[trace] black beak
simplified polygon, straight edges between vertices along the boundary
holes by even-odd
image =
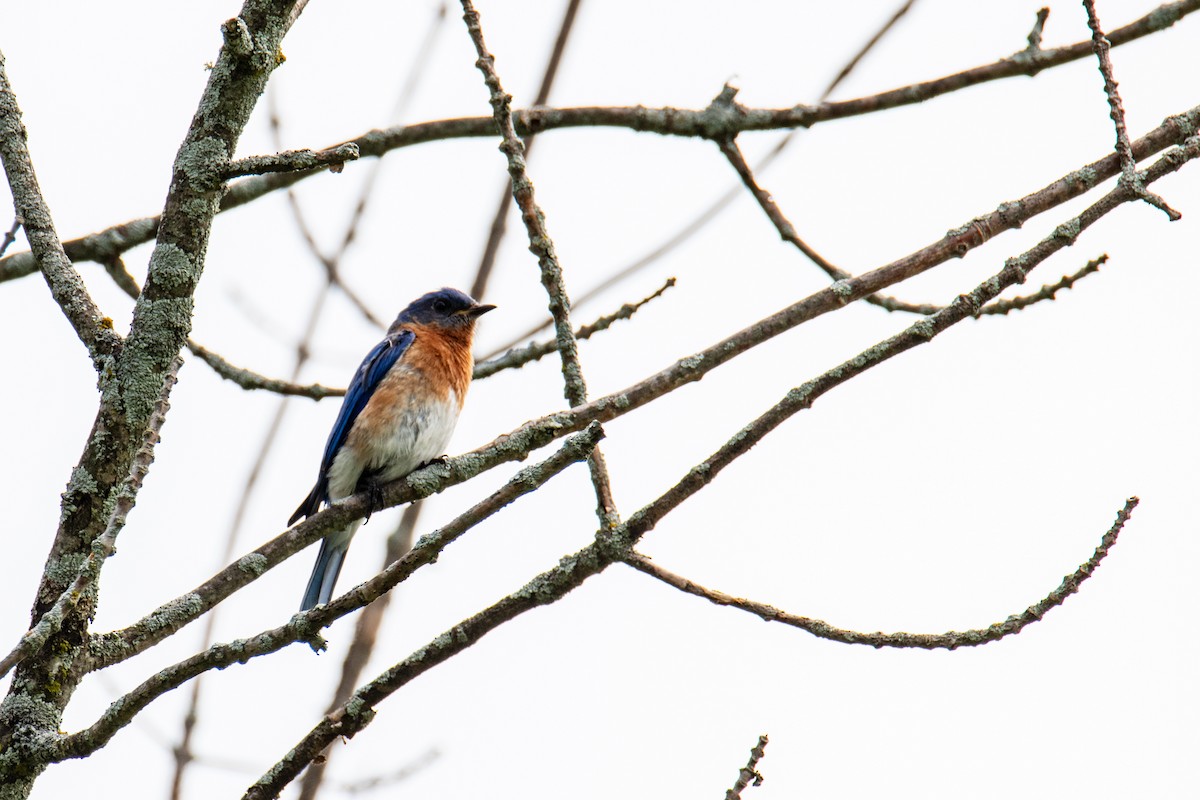
[[[478,303],[465,310],[466,316],[475,319],[484,314],[496,308],[496,306],[492,304],[478,304]]]

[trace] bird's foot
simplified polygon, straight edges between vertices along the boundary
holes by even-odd
[[[425,461],[418,465],[417,469],[422,469],[431,465],[436,464],[443,465],[447,464],[449,460],[449,455],[443,454]]]
[[[368,508],[363,522],[364,526],[368,522],[375,511],[382,510],[384,505],[383,490],[383,485],[375,475],[365,474],[360,477],[356,491],[366,494],[368,501]]]

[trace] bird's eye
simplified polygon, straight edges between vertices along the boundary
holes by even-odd
[[[449,305],[447,301],[439,298],[433,302],[433,309],[436,313],[443,314],[449,310]]]

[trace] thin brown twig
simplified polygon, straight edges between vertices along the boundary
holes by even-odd
[[[1082,0],[1088,16],[1088,24],[1092,34],[1092,47],[1099,63],[1099,68],[1104,80],[1104,87],[1110,108],[1110,117],[1114,125],[1116,137],[1115,149],[1121,159],[1122,171],[1121,179],[1135,189],[1144,201],[1161,210],[1173,221],[1180,219],[1181,214],[1169,206],[1162,197],[1147,190],[1136,168],[1136,164],[1126,126],[1124,109],[1115,78],[1110,57],[1111,43],[1105,35],[1097,16],[1094,0]]]
[[[40,188],[27,145],[27,134],[16,97],[7,77],[4,55],[0,51],[0,157],[11,192],[16,215],[24,229],[32,260],[40,269],[55,301],[85,347],[102,381],[106,381],[112,372],[114,358],[123,346],[122,337],[113,330],[112,320],[103,314],[90,295],[80,275],[68,257],[58,236],[51,213]],[[14,223],[12,235],[17,231]]]
[[[703,110],[639,107],[526,109],[514,112],[514,123],[520,135],[574,127],[619,127],[638,131],[685,137],[725,137],[744,130],[766,130],[804,127],[921,102],[995,80],[1035,74],[1092,55],[1090,40],[1031,54],[1026,49],[1000,60],[947,76],[851,100],[780,109],[748,109],[745,118],[727,119],[715,128]],[[352,140],[360,149],[360,157],[378,157],[398,148],[453,138],[493,136],[495,123],[490,116],[433,121],[368,132]],[[73,261],[104,261],[154,237],[159,221],[155,216],[125,222],[92,234],[63,242],[64,250]],[[1166,4],[1107,34],[1113,48],[1165,30],[1200,8],[1200,0],[1179,0]],[[232,183],[221,202],[220,211],[236,208],[294,184],[317,172],[264,175]],[[37,270],[37,263],[27,251],[0,258],[0,282],[26,276]]]
[[[784,241],[791,243],[831,278],[836,281],[845,280],[852,275],[828,261],[800,238],[769,192],[759,185],[735,140],[719,143],[719,148],[738,173],[746,187],[755,198]],[[1107,259],[1106,255],[1088,263],[1084,268],[1052,285],[1047,285],[1034,294],[1005,300],[1001,299],[992,302],[979,311],[979,315],[1004,315],[1042,301],[1053,300],[1057,291],[1070,288],[1079,280],[1097,271]],[[925,315],[935,314],[944,307],[939,305],[911,303],[892,296],[874,293],[861,299],[891,312],[903,312]]]
[[[1027,50],[1035,52],[1040,51],[1044,28],[1050,12],[1049,7],[1044,7],[1039,9],[1036,15],[1035,23],[1027,37],[1028,45]]]
[[[22,219],[19,214],[14,216],[13,222],[10,228],[5,234],[2,241],[0,241],[0,257],[2,257],[9,247],[15,242],[16,236],[22,225]]]
[[[557,350],[557,340],[549,340],[541,342],[535,342],[518,349],[511,349],[499,355],[493,354],[487,360],[477,363],[474,368],[474,379],[479,380],[506,369],[518,368],[535,361]],[[592,336],[609,328],[613,323],[630,318],[645,305],[660,296],[668,289],[676,285],[676,279],[671,277],[655,292],[635,303],[625,303],[617,311],[600,317],[592,323],[582,326],[575,331],[575,338],[580,341],[588,339]]]
[[[507,183],[500,196],[470,294],[478,300],[483,298],[502,241],[507,229],[506,222],[513,198],[511,188]],[[532,105],[538,107],[546,105],[563,56],[570,33],[582,0],[568,0],[567,5],[538,90]],[[535,136],[528,133],[523,139],[526,160],[531,152]]]
[[[555,248],[545,224],[545,217],[534,196],[534,186],[526,171],[523,144],[515,129],[511,107],[511,96],[505,93],[484,39],[479,15],[470,0],[461,0],[466,26],[478,56],[476,64],[488,89],[495,123],[502,140],[500,148],[506,158],[513,194],[528,236],[531,250],[537,257],[541,280],[548,296],[548,307],[553,319],[564,382],[564,395],[572,407],[587,403],[587,390],[570,317],[570,302]],[[602,452],[598,445],[587,461],[597,501],[597,514],[603,528],[615,527],[619,518]]]
[[[321,384],[300,384],[293,381],[266,377],[247,369],[235,366],[216,353],[189,339],[188,344],[189,350],[210,367],[219,377],[230,381],[247,390],[263,390],[282,395],[304,397],[315,400],[319,400],[329,397],[345,396],[345,389],[326,386]],[[299,371],[293,366],[293,375]]]
[[[803,630],[819,638],[846,644],[857,644],[880,648],[954,649],[984,645],[1018,633],[1030,625],[1041,620],[1048,611],[1060,605],[1080,588],[1108,554],[1139,501],[1137,497],[1130,497],[1117,515],[1116,520],[1103,537],[1091,557],[1047,595],[1023,611],[983,628],[934,634],[898,632],[892,633],[867,633],[836,627],[824,621],[794,614],[757,601],[740,598],[700,585],[689,579],[664,569],[642,554],[631,552],[625,561],[628,565],[683,592],[705,599],[715,604],[744,610],[768,622],[776,622]]]
[[[345,237],[343,246],[335,255],[327,255],[316,241],[315,235],[300,205],[300,201],[294,189],[289,188],[285,195],[296,227],[311,254],[324,271],[328,286],[337,288],[366,319],[378,328],[383,329],[387,327],[386,323],[376,315],[365,301],[345,283],[340,272],[342,258],[352,237]],[[274,144],[278,148],[282,147],[282,124],[276,103],[277,96],[274,91],[268,94],[269,124]],[[372,174],[379,169],[379,162],[375,162],[368,174]],[[301,346],[307,348],[307,343]]]
[[[757,769],[757,765],[764,755],[766,746],[769,740],[767,734],[763,734],[758,737],[756,745],[752,748],[750,757],[746,765],[739,771],[739,775],[732,788],[726,791],[726,800],[739,800],[742,791],[750,785],[757,786],[761,785],[764,779]]]

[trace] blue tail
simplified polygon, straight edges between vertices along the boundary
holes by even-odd
[[[349,537],[342,537],[334,534],[323,541],[300,607],[301,612],[309,610],[320,604],[327,603],[331,599],[334,587],[344,561],[349,544]]]

